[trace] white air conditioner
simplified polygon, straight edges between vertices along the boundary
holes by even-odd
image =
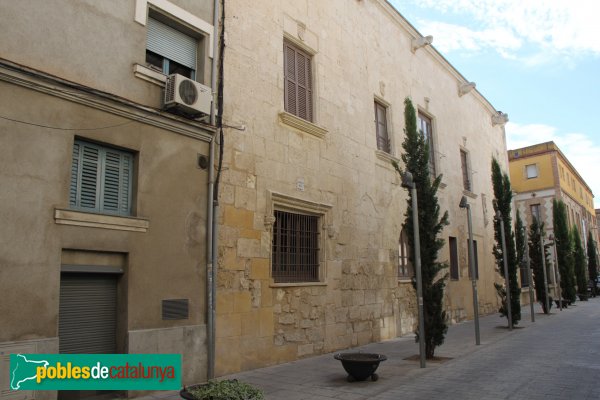
[[[189,114],[195,114],[199,113],[210,114],[211,110],[212,94],[210,88],[190,79],[178,74],[173,74],[168,76],[166,84],[164,103],[165,108],[175,107]]]

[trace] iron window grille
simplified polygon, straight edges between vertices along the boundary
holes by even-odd
[[[275,220],[273,228],[272,249],[272,277],[275,283],[319,282],[319,217],[315,216],[275,210],[274,214]]]

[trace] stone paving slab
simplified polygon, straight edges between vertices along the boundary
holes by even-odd
[[[340,362],[333,358],[333,353],[309,358],[279,365],[231,375],[223,378],[236,378],[255,385],[264,390],[267,400],[339,399],[350,400],[376,399],[381,400],[406,398],[413,399],[442,399],[446,400],[493,399],[531,400],[540,399],[600,399],[600,297],[586,302],[578,302],[576,306],[560,311],[553,308],[551,315],[544,315],[536,304],[535,324],[530,321],[529,306],[522,307],[522,319],[517,327],[511,331],[507,330],[506,321],[497,314],[480,318],[481,345],[475,346],[474,322],[470,321],[450,326],[445,343],[436,350],[436,356],[450,358],[443,362],[428,362],[425,369],[419,368],[419,362],[405,359],[419,353],[413,335],[351,349],[355,351],[382,353],[389,357],[378,368],[379,381],[348,382]],[[177,392],[160,392],[141,399],[179,399]]]

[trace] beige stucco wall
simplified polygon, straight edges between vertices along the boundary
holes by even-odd
[[[206,380],[206,268],[207,170],[198,167],[198,156],[208,156],[210,138],[214,132],[210,127],[148,107],[161,108],[162,86],[134,76],[133,65],[145,61],[146,28],[134,20],[134,13],[139,4],[149,8],[154,1],[76,1],[47,1],[1,2],[0,17],[4,38],[0,44],[0,105],[3,117],[22,122],[0,119],[0,243],[0,290],[4,297],[0,305],[0,374],[8,377],[8,356],[11,352],[54,353],[59,349],[58,326],[61,264],[117,266],[122,268],[117,290],[117,346],[119,352],[154,353],[179,353],[183,355],[183,384],[197,383]],[[86,213],[74,213],[69,208],[69,190],[73,145],[76,138],[128,150],[134,154],[132,215],[126,218]],[[181,8],[212,25],[212,2],[175,0],[158,2],[174,9]],[[189,319],[162,320],[161,307],[163,299],[189,299]],[[198,63],[206,67],[199,78],[209,85],[210,59],[206,51]],[[54,398],[55,392],[27,393],[25,397]],[[89,87],[62,85],[61,79]],[[2,379],[2,391],[8,381]]]
[[[471,288],[466,264],[466,212],[457,207],[463,192],[459,149],[469,152],[474,192],[468,194],[472,206],[474,235],[478,242],[480,313],[492,313],[499,307],[493,284],[499,280],[491,253],[493,245],[491,159],[497,157],[504,170],[508,171],[503,128],[490,122],[496,112],[476,90],[459,98],[457,86],[465,80],[431,49],[410,50],[412,28],[383,1],[346,2],[341,0],[324,2],[226,2],[225,122],[231,126],[245,126],[245,130],[225,128],[224,170],[221,187],[217,321],[217,374],[222,374],[272,364],[403,335],[414,331],[416,300],[411,284],[396,277],[398,242],[407,196],[387,157],[376,151],[373,103],[376,98],[388,105],[388,123],[394,156],[400,157],[403,138],[403,98],[408,97],[433,119],[438,171],[445,175],[438,195],[442,211],[448,210],[451,224],[443,231],[443,238],[458,237],[461,279],[447,285],[445,304],[452,322],[473,316]],[[274,285],[270,275],[270,257],[273,199],[281,195],[324,207],[321,256],[323,273],[321,285]],[[322,138],[284,124],[282,44],[285,36],[313,54],[315,124],[326,130]],[[449,262],[448,246],[441,250],[438,259]]]

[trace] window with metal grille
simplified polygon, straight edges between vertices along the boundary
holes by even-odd
[[[450,262],[450,279],[454,280],[458,280],[459,278],[458,252],[457,241],[456,237],[449,237]]]
[[[435,150],[433,140],[433,135],[431,118],[430,118],[419,111],[417,120],[418,124],[418,128],[425,140],[428,146],[429,154],[429,171],[432,178],[436,177],[435,156],[434,158]]]
[[[69,201],[71,208],[84,211],[125,215],[131,215],[131,195],[133,168],[133,154],[131,153],[79,140],[75,140],[73,147]]]
[[[519,271],[520,269],[521,287],[528,287],[529,285],[529,277],[528,275],[526,266],[520,266]]]
[[[474,261],[475,279],[479,279],[478,262],[478,261],[477,241],[473,240],[473,253]],[[471,280],[472,276],[471,269],[469,264],[469,277]],[[469,247],[469,241],[467,238],[467,254],[469,254],[468,245]]]
[[[463,186],[464,190],[471,191],[472,191],[471,181],[470,176],[470,172],[468,160],[468,155],[466,151],[460,149],[461,167],[462,168]]]
[[[286,111],[298,117],[313,122],[312,75],[312,57],[307,53],[285,40],[283,48],[284,54],[284,106]]]
[[[391,148],[387,125],[387,116],[386,107],[382,104],[376,101],[375,102],[375,113],[376,133],[377,149],[385,152],[390,153]]]
[[[410,278],[414,275],[412,263],[410,262],[409,255],[409,247],[408,238],[404,229],[403,228],[400,235],[399,244],[399,252],[398,273],[398,277],[403,278]]]
[[[146,62],[148,66],[157,70],[167,75],[174,74],[179,74],[191,79],[195,79],[195,74],[197,58],[198,39],[183,32],[154,18],[149,17],[147,23],[147,31]]]
[[[275,210],[274,214],[275,220],[273,228],[272,249],[272,276],[275,283],[309,282],[319,281],[319,217],[315,216]]]

